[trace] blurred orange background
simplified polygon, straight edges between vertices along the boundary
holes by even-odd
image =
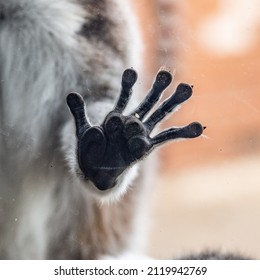
[[[194,85],[194,96],[177,112],[164,123],[164,127],[185,125],[197,120],[207,127],[203,137],[167,145],[160,150],[161,163],[153,201],[153,213],[148,250],[151,255],[157,258],[168,258],[208,248],[239,252],[251,257],[260,259],[260,172],[260,80],[259,76],[260,72],[260,2],[256,0],[200,0],[196,1],[188,0],[181,1],[175,0],[134,0],[139,22],[142,28],[145,45],[144,53],[148,88],[155,74],[161,66],[176,72],[173,85],[166,91],[166,95],[171,93],[179,82],[185,82]]]

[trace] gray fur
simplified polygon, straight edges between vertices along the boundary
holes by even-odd
[[[131,16],[129,22],[117,15],[124,14],[120,2],[111,0],[102,1],[103,5],[96,6],[96,1],[88,0],[81,1],[65,0],[0,0],[0,117],[0,176],[0,258],[97,258],[102,254],[116,254],[128,247],[127,237],[130,241],[131,229],[125,236],[120,244],[110,241],[111,245],[92,240],[100,235],[91,233],[95,210],[100,206],[99,199],[93,198],[91,193],[77,176],[77,161],[75,155],[75,128],[65,101],[67,94],[72,91],[78,91],[84,96],[89,107],[88,115],[92,123],[100,123],[112,107],[119,93],[121,74],[125,68],[133,66],[137,68],[139,40],[137,34],[131,36],[135,23]],[[101,30],[102,34],[90,34],[89,28],[102,21],[106,29]],[[112,36],[113,32],[111,28],[117,30],[118,40]],[[136,171],[132,170],[129,175],[133,180],[136,176]],[[126,173],[121,180],[127,188]],[[134,36],[137,40],[135,49],[132,41]],[[102,220],[110,219],[107,215]]]

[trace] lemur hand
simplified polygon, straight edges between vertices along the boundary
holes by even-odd
[[[174,94],[160,105],[158,109],[145,119],[145,117],[156,103],[164,90],[172,82],[172,75],[166,71],[160,71],[157,75],[152,87],[148,94],[138,107],[128,116],[122,114],[130,98],[132,92],[132,88],[137,79],[137,73],[132,69],[126,69],[122,76],[121,93],[114,110],[109,113],[101,126],[91,126],[86,116],[84,99],[78,93],[70,93],[67,98],[67,103],[74,117],[76,125],[77,147],[77,153],[79,166],[86,179],[91,180],[99,190],[106,190],[115,187],[118,176],[133,164],[147,156],[154,148],[170,140],[180,138],[194,138],[199,136],[203,133],[203,128],[201,124],[197,122],[192,123],[184,127],[175,128],[171,128],[160,133],[152,138],[149,135],[156,125],[160,121],[177,106],[192,96],[192,87],[186,84],[179,84]]]

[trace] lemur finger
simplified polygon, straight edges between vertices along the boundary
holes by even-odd
[[[70,93],[67,97],[67,103],[70,110],[74,118],[76,126],[76,133],[77,137],[80,137],[85,130],[91,127],[90,123],[89,122],[86,117],[85,108],[85,103],[81,95],[77,93]]]
[[[126,69],[123,73],[122,77],[121,86],[121,92],[118,100],[116,105],[114,109],[115,112],[122,113],[126,106],[129,100],[132,93],[132,88],[135,83],[137,79],[137,73],[135,70],[131,69]]]
[[[182,83],[180,84],[179,84],[174,94],[160,105],[158,109],[146,120],[144,124],[147,128],[149,132],[151,132],[157,123],[162,120],[165,116],[174,110],[177,106],[185,101],[192,96],[192,87],[187,84]]]
[[[137,116],[141,121],[145,116],[157,102],[159,99],[163,91],[168,87],[172,80],[172,74],[168,72],[163,70],[158,73],[151,89],[148,94],[143,101],[138,107],[132,114],[133,115]]]
[[[164,131],[159,134],[153,138],[151,140],[152,145],[159,145],[164,143],[167,141],[176,139],[181,138],[195,138],[199,136],[204,132],[202,131],[206,128],[201,125],[201,124],[197,122],[194,122],[186,126],[177,128],[172,128]]]

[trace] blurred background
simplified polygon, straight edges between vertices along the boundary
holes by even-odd
[[[181,126],[197,120],[207,127],[203,137],[174,143],[163,147],[159,153],[160,159],[159,173],[153,197],[153,212],[148,251],[152,256],[162,259],[176,257],[184,253],[197,252],[209,248],[224,251],[238,252],[250,257],[260,259],[260,94],[260,0],[181,0],[133,0],[142,29],[145,42],[144,54],[146,58],[147,87],[148,89],[155,74],[161,66],[175,73],[175,80],[171,87],[166,91],[166,95],[171,93],[179,82],[185,82],[195,86],[193,97],[177,112],[163,124],[165,128],[171,126]]]

